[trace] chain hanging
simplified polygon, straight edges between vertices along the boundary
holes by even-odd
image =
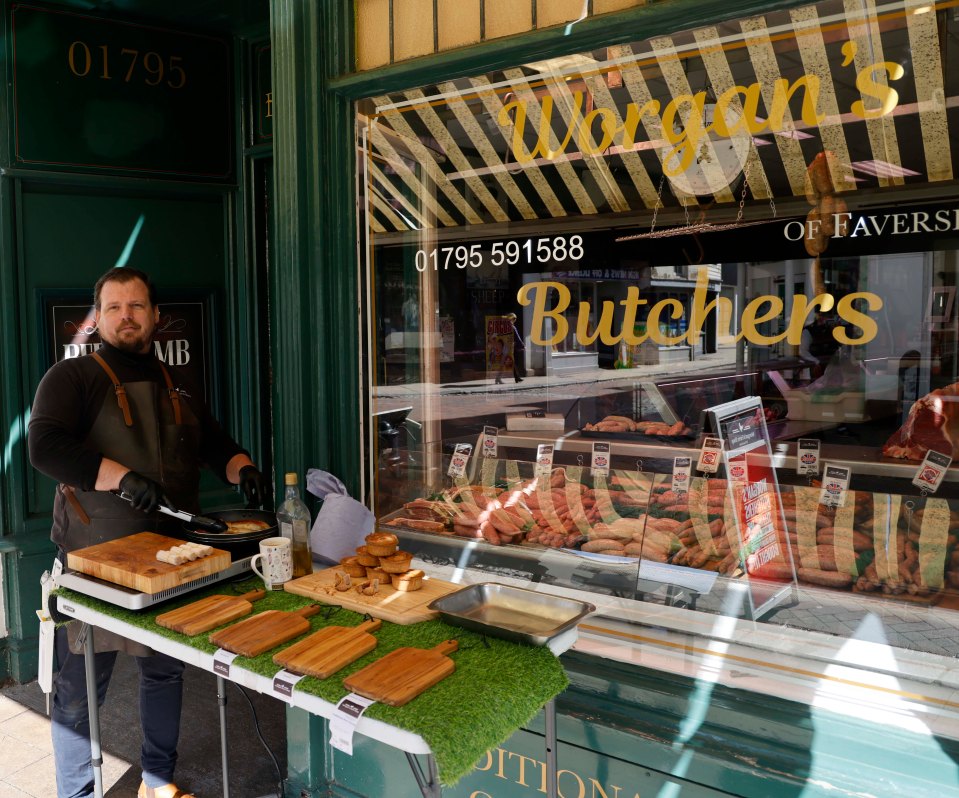
[[[748,165],[744,165],[743,174],[742,189],[736,219],[737,226],[741,221],[744,213],[744,206],[746,198],[748,181]]]
[[[662,201],[662,196],[665,178],[665,171],[662,172],[657,194],[657,202],[655,206],[650,229],[650,234],[654,233],[658,214],[660,207],[665,207]]]
[[[769,199],[769,203],[773,219],[777,218],[777,209],[774,201],[774,197],[765,172],[760,166],[760,173],[762,177],[767,195]]]
[[[661,199],[665,177],[665,173],[662,174],[658,191],[658,202],[655,208],[651,225],[649,232],[619,237],[614,240],[618,243],[642,239],[655,239],[709,232],[717,232],[765,224],[773,221],[776,217],[776,210],[769,185],[764,172],[762,172],[770,202],[773,215],[773,219],[768,219],[746,222],[743,219],[746,196],[749,183],[748,174],[748,168],[744,166],[743,173],[743,184],[736,218],[734,222],[721,224],[714,224],[709,222],[691,223],[687,204],[683,202],[686,226],[669,228],[657,231],[655,227],[659,208],[664,206]]]

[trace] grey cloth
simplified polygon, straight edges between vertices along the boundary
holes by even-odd
[[[372,512],[362,504],[348,495],[346,488],[338,478],[328,472],[317,469],[308,469],[306,476],[306,489],[313,495],[321,499],[323,503],[310,531],[310,544],[313,554],[332,563],[338,563],[343,558],[354,554],[357,547],[363,545],[365,536],[373,531],[375,518]]]

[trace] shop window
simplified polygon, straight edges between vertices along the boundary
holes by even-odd
[[[729,599],[740,585],[789,586],[793,603],[775,603],[756,613],[762,621],[848,636],[850,630],[805,611],[819,602],[867,601],[880,618],[903,606],[928,608],[931,628],[959,608],[959,471],[946,463],[959,449],[959,355],[959,198],[955,178],[959,144],[959,57],[957,16],[948,8],[890,5],[882,14],[828,2],[711,26],[377,96],[357,105],[364,191],[362,236],[369,276],[370,402],[375,414],[399,413],[368,454],[378,521],[402,532],[406,544],[439,559],[513,573],[636,603],[669,603],[681,594],[700,611],[737,615],[758,609]],[[755,398],[775,477],[768,483],[775,554],[752,556],[738,464],[724,459],[708,480],[695,469],[717,407]],[[849,471],[841,508],[830,507],[826,464]],[[959,654],[930,635],[893,639],[898,646]],[[819,473],[805,475],[800,440],[819,447]],[[675,458],[691,458],[691,490],[677,490]],[[592,468],[595,442],[609,443],[609,475]],[[449,470],[457,447],[472,447],[461,473]],[[543,445],[554,445],[552,467],[543,471]]]

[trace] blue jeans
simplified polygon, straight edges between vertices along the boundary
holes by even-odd
[[[56,629],[55,642],[59,671],[54,680],[55,690],[52,713],[52,739],[54,751],[58,798],[83,798],[93,795],[94,780],[90,746],[84,656],[69,652],[66,628]],[[141,755],[142,777],[147,786],[156,788],[172,782],[176,761],[182,699],[182,675],[185,664],[162,653],[146,657],[136,657],[139,670],[139,709],[143,740]],[[99,707],[103,703],[116,659],[117,651],[95,654],[95,673]]]

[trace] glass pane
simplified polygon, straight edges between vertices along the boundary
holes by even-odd
[[[959,654],[936,629],[949,625],[959,596],[959,484],[955,469],[927,461],[929,451],[952,458],[959,428],[953,418],[959,393],[959,317],[955,305],[959,219],[953,161],[959,154],[959,77],[957,16],[951,8],[892,4],[878,11],[827,2],[390,93],[358,104],[369,292],[371,409],[376,425],[370,465],[378,521],[401,532],[405,545],[433,558],[637,601],[696,604],[697,609],[846,635],[851,627],[816,609],[836,602],[851,618],[919,613],[929,635],[886,634],[898,646]],[[740,482],[734,463],[722,461],[715,475],[696,470],[714,408],[748,396],[760,399],[765,442]],[[761,481],[769,490],[767,534],[776,538],[775,556],[750,549],[750,498]],[[798,440],[816,441],[818,473],[802,474]],[[849,483],[821,477],[826,463],[849,470]],[[777,601],[751,603],[744,597],[764,584]],[[676,457],[690,458],[689,479],[677,478]],[[759,468],[776,468],[768,482],[751,476]],[[841,493],[842,507],[828,506],[833,487]]]

